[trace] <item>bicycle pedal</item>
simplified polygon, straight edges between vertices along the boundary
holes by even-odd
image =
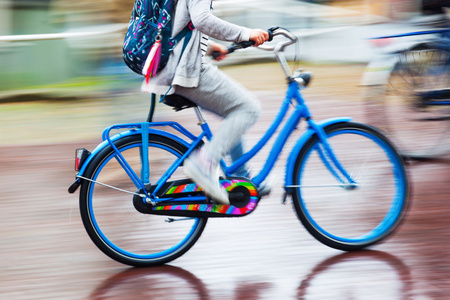
[[[290,193],[287,191],[285,191],[283,195],[283,197],[281,203],[281,204],[285,205],[286,203],[287,197],[292,193]]]

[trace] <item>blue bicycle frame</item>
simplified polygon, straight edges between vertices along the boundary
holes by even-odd
[[[149,122],[114,125],[105,129],[102,135],[104,142],[95,149],[83,165],[77,177],[83,179],[83,174],[90,161],[100,150],[109,145],[114,149],[116,158],[138,189],[145,193],[145,198],[154,205],[168,199],[159,199],[155,196],[162,186],[172,175],[175,171],[197,146],[202,143],[204,138],[210,140],[213,135],[199,108],[195,107],[202,131],[197,137],[176,122]],[[292,79],[289,84],[285,99],[282,103],[280,110],[270,127],[258,143],[250,150],[228,167],[222,159],[221,164],[226,176],[230,176],[237,170],[256,155],[267,143],[275,133],[286,116],[291,104],[295,105],[295,109],[281,130],[262,169],[252,180],[255,185],[259,186],[269,174],[289,137],[299,124],[301,119],[305,118],[308,124],[308,129],[298,141],[288,160],[286,174],[286,191],[291,183],[292,173],[290,166],[294,165],[295,158],[306,140],[314,134],[318,135],[323,147],[318,151],[325,165],[341,184],[355,184],[353,180],[336,158],[328,143],[323,127],[336,123],[350,121],[350,118],[336,118],[317,123],[313,120],[301,94],[299,83]],[[148,137],[150,133],[164,136],[175,140],[186,146],[188,150],[176,160],[160,179],[155,183],[151,183],[157,187],[149,194],[145,187],[149,183],[149,168],[148,151],[149,141]],[[141,156],[142,168],[140,177],[137,175],[115,146],[114,141],[125,136],[140,134],[142,138]],[[167,127],[171,127],[189,139],[190,143],[175,135],[162,130],[154,129],[154,127]],[[172,201],[197,201],[202,197],[191,197],[187,198],[170,199]],[[122,132],[110,137],[111,130],[130,129]],[[172,151],[170,148],[165,150]]]

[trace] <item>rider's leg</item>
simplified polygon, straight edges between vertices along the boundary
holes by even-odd
[[[216,178],[216,169],[221,158],[229,153],[234,146],[238,144],[247,129],[253,125],[259,117],[261,110],[259,102],[253,95],[244,88],[215,67],[207,64],[202,65],[202,71],[198,87],[194,88],[175,87],[175,93],[179,94],[189,99],[197,104],[204,109],[214,113],[224,118],[223,123],[210,142],[205,145],[201,155],[195,154],[190,158],[190,162],[185,163],[185,169],[193,179],[208,193],[212,196],[219,195],[220,199],[215,199],[221,202],[226,197],[225,192],[218,184],[218,178]],[[201,165],[205,162],[205,166]]]
[[[260,196],[264,196],[269,195],[271,191],[274,184],[275,184],[276,178],[277,177],[269,177],[260,184],[258,188],[258,193]],[[243,141],[242,140],[235,146],[234,146],[230,152],[231,159],[233,162],[240,158],[244,153]],[[233,176],[237,176],[244,177],[251,179],[251,173],[249,169],[244,165],[243,164],[233,175]]]
[[[241,139],[230,151],[230,156],[233,163],[243,155],[245,151],[244,150],[243,140]],[[232,175],[236,176],[245,177],[249,177],[250,174],[246,167],[245,163]]]

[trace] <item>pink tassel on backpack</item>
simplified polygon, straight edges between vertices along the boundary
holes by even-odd
[[[148,93],[151,93],[150,88],[150,79],[155,76],[159,65],[161,54],[161,39],[157,38],[155,42],[150,50],[149,54],[145,62],[144,66],[142,70],[142,73],[145,77],[144,81],[141,87],[141,90]]]

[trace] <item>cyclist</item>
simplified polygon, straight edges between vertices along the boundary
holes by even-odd
[[[429,25],[440,27],[449,27],[449,20],[446,13],[446,8],[450,8],[450,0],[422,0],[421,4],[421,8],[422,16],[427,19],[424,22],[428,21]]]
[[[450,0],[422,0],[422,11],[424,15],[425,15],[447,14],[446,13],[445,7],[449,8],[450,6]]]
[[[239,42],[252,40],[257,47],[267,41],[269,37],[267,31],[242,27],[222,20],[212,14],[212,0],[178,0],[175,7],[175,13],[173,21],[173,37],[191,22],[195,27],[192,33],[192,37],[184,50],[180,47],[176,47],[172,53],[166,66],[150,82],[150,92],[157,94],[164,94],[169,90],[168,95],[175,94],[185,97],[202,108],[223,117],[224,121],[212,140],[187,158],[184,164],[185,174],[198,184],[212,198],[220,204],[229,204],[228,194],[219,182],[219,162],[222,157],[233,152],[232,158],[236,159],[243,150],[241,139],[246,130],[252,126],[259,118],[261,109],[259,101],[250,92],[205,60],[205,56],[215,51],[220,52],[219,61],[227,55],[227,48],[217,43],[208,43],[208,36],[218,40]]]

